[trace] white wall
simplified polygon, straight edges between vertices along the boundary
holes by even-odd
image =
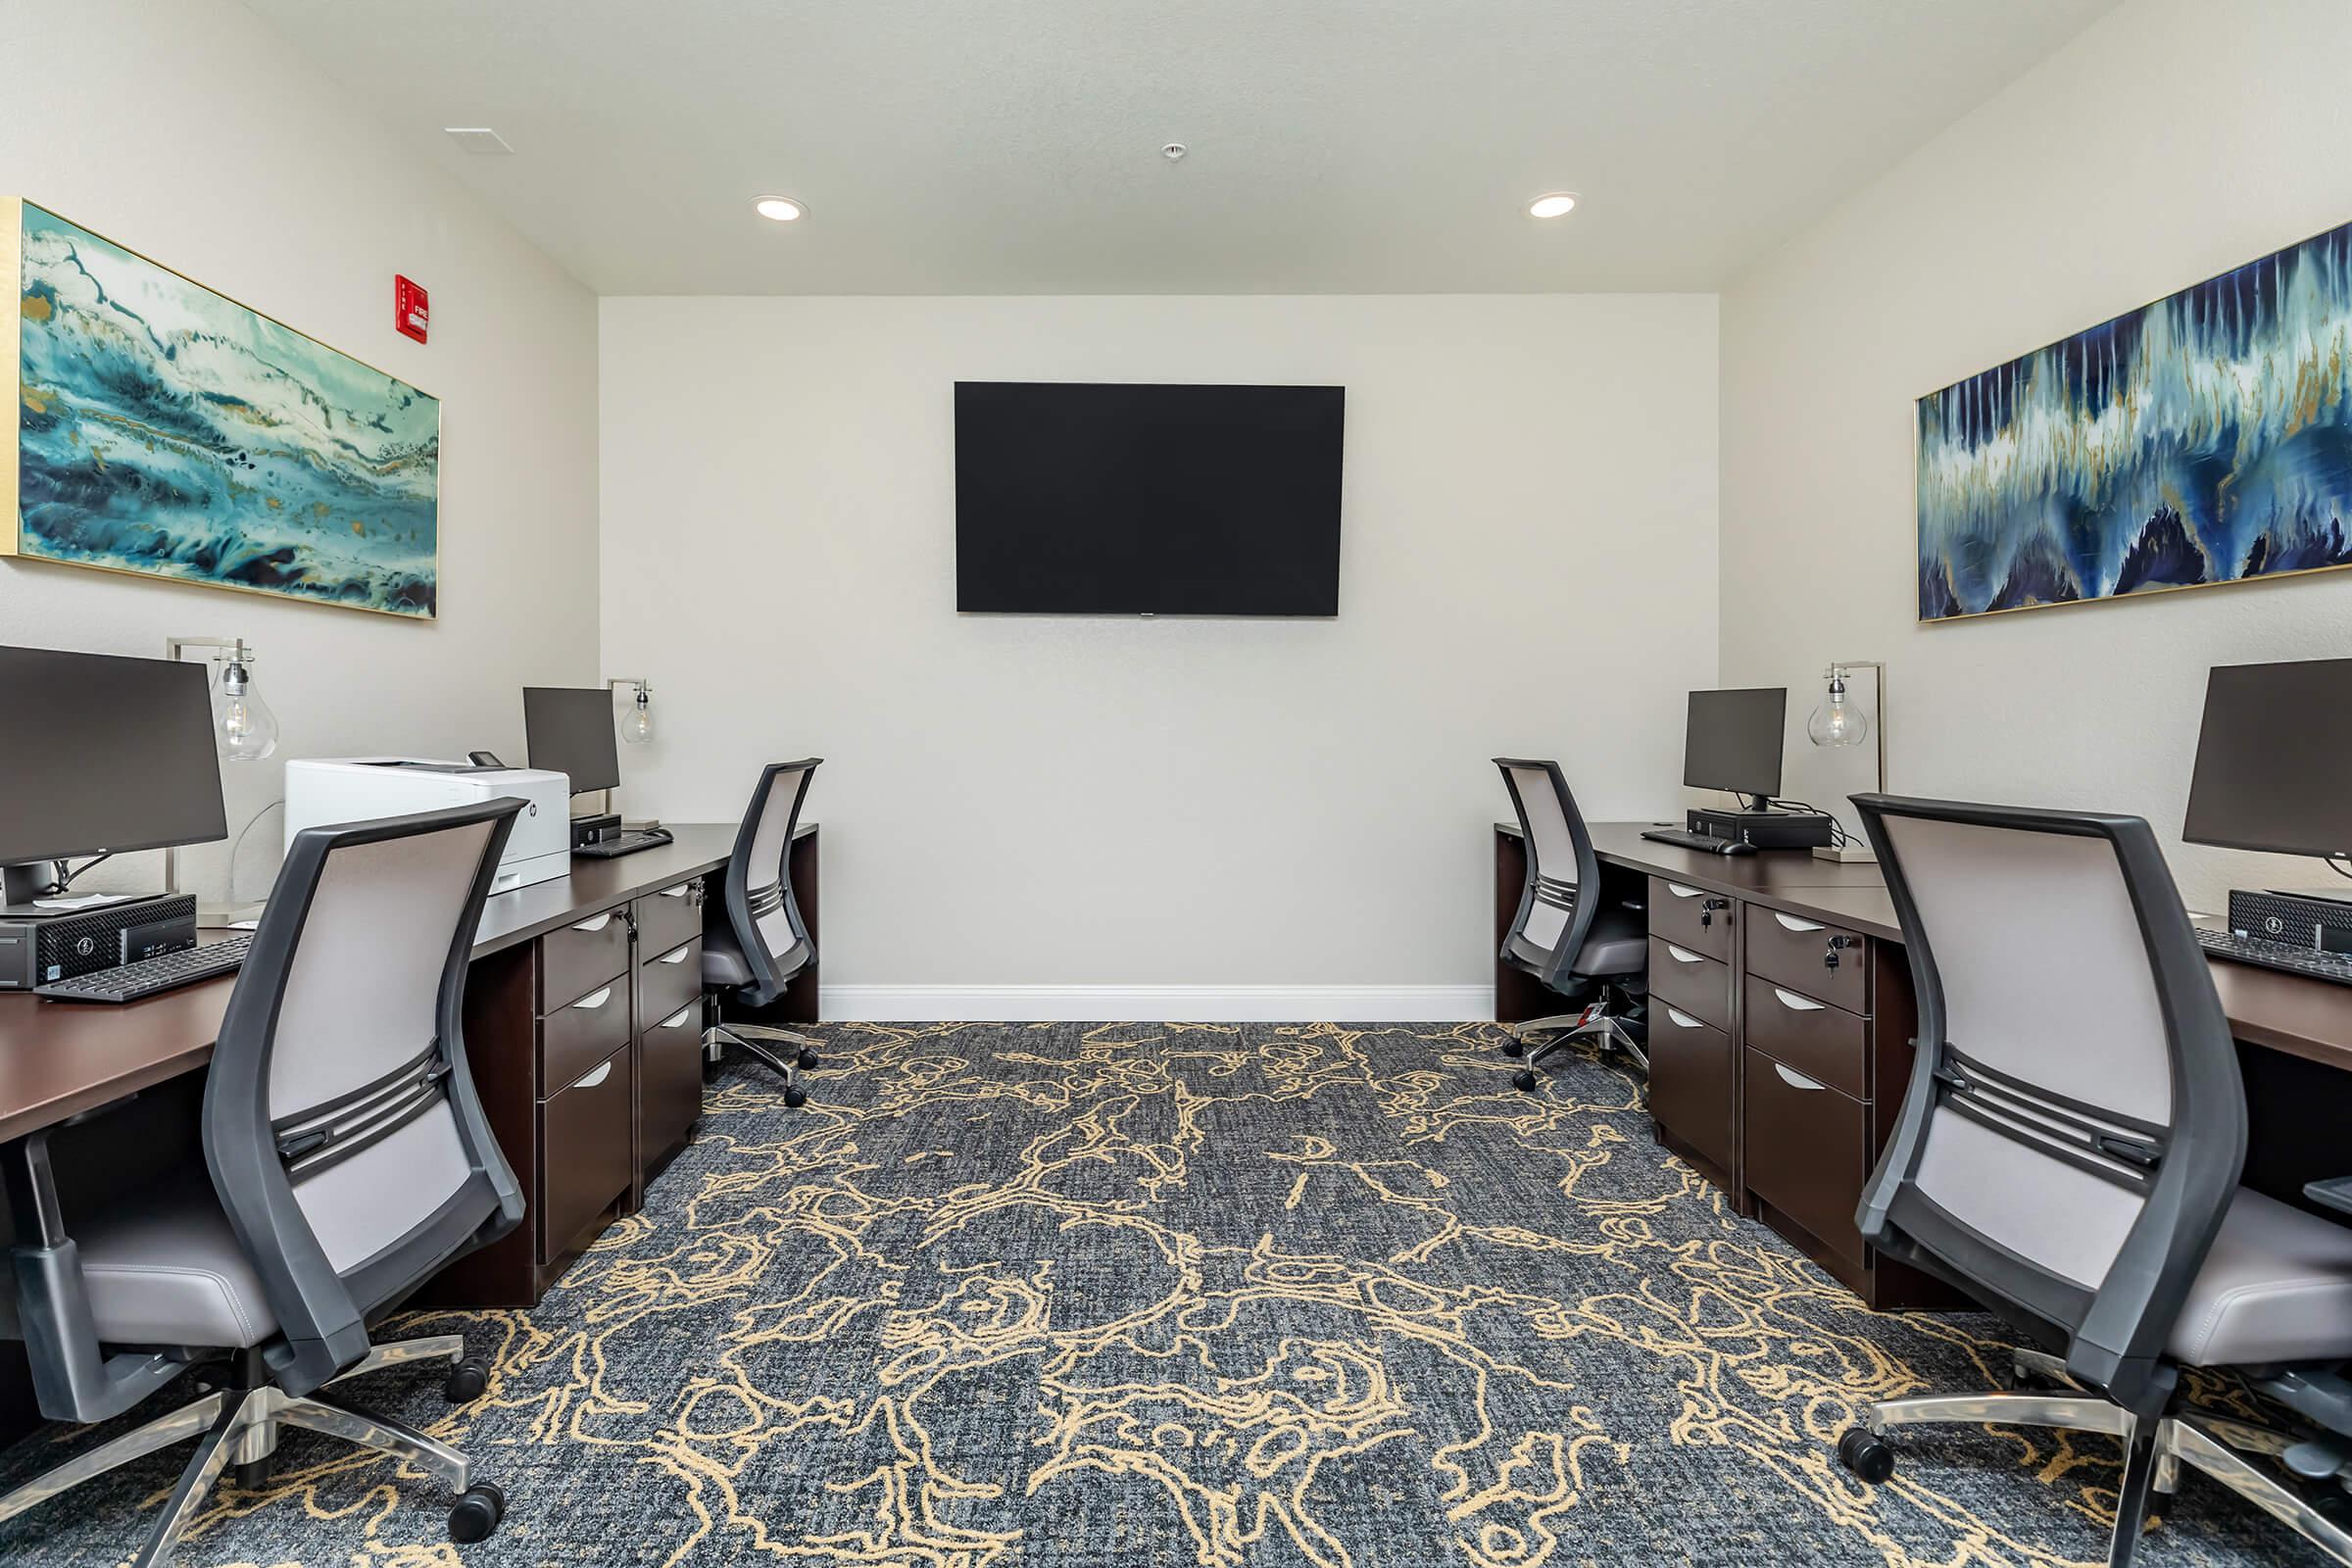
[[[0,61],[0,192],[26,197],[436,395],[442,400],[441,618],[432,625],[289,601],[29,563],[0,562],[0,642],[157,656],[167,635],[245,636],[259,649],[258,685],[284,724],[279,758],[225,771],[231,832],[277,796],[284,756],[520,746],[520,685],[594,679],[596,653],[595,299],[445,176],[416,165],[344,103],[344,94],[238,6],[220,0],[78,0],[72,6],[10,6]],[[432,343],[420,347],[392,329],[391,288],[397,270],[431,290]],[[255,832],[238,866],[242,895],[266,892],[280,836],[274,815]],[[225,850],[192,851],[186,867],[197,892],[217,898],[224,888]],[[153,856],[94,873],[89,885],[153,883]]]
[[[1869,787],[1867,754],[1811,752],[1800,735],[1830,658],[1881,659],[1892,665],[1890,770],[1897,791],[2132,810],[2157,825],[2191,904],[2213,909],[2230,885],[2308,885],[2328,879],[2316,864],[2177,845],[2208,665],[2352,655],[2352,572],[1917,626],[1915,620],[1913,399],[1974,372],[2352,218],[2352,100],[2342,89],[2342,61],[2352,54],[2352,8],[2337,0],[2275,0],[2218,9],[2202,0],[2131,0],[1738,282],[1723,298],[1723,681],[1791,686],[1792,793],[1826,801]]]
[[[1716,302],[1696,295],[1582,297],[900,299],[607,299],[602,306],[603,647],[606,671],[654,679],[662,736],[651,754],[624,754],[624,808],[683,821],[736,816],[760,760],[823,755],[809,808],[824,823],[823,945],[828,1016],[937,1006],[1000,1017],[1056,1009],[1153,1017],[1268,1006],[1291,1018],[1371,1007],[1484,1009],[1491,971],[1488,822],[1508,808],[1489,757],[1511,752],[1565,757],[1594,817],[1649,814],[1673,806],[1683,692],[1715,670]],[[1344,382],[1348,412],[1341,612],[1336,620],[958,615],[955,610],[952,383],[957,379]],[[1459,988],[1268,1000],[1200,992],[1050,997],[971,992],[984,986]]]

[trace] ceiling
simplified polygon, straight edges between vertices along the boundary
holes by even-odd
[[[443,165],[599,294],[1488,292],[1712,289],[2059,46],[2114,0],[245,0],[425,157]],[[496,128],[513,157],[460,152],[443,126]],[[1559,188],[1583,198],[1574,215],[1546,224],[1525,215],[1531,197]],[[773,191],[807,204],[804,221],[776,225],[752,213],[753,197]]]

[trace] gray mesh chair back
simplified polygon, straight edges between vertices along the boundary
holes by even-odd
[[[520,1193],[486,1121],[466,1063],[461,1025],[463,993],[474,931],[520,801],[501,802],[305,831],[295,836],[227,1006],[207,1083],[203,1131],[207,1161],[239,1245],[258,1269],[286,1342],[270,1352],[273,1371],[288,1393],[303,1394],[340,1373],[368,1350],[367,1318],[403,1298],[455,1254],[512,1230],[523,1214]]]
[[[2176,1315],[2234,1195],[2245,1149],[2245,1112],[2231,1034],[2180,897],[2147,824],[2138,818],[1863,795],[1854,797],[1883,866],[1904,935],[1921,1011],[1917,1058],[1899,1120],[1857,1214],[1862,1232],[1886,1251],[1936,1270],[2047,1343],[2066,1343],[2069,1369],[2141,1414],[2160,1408],[2173,1384],[2161,1355]]]
[[[727,922],[752,977],[738,995],[749,1005],[763,1006],[778,999],[790,981],[815,959],[814,948],[791,890],[790,852],[805,797],[821,758],[766,764],[755,789],[725,871],[723,901]]]
[[[1493,760],[1500,771],[1524,834],[1527,867],[1521,902],[1502,948],[1501,956],[1549,984],[1570,975],[1595,915],[1599,883],[1598,861],[1587,827],[1557,761],[1501,758]],[[1587,889],[1596,897],[1579,897]]]

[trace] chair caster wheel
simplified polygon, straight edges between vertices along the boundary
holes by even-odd
[[[706,1056],[703,1065],[703,1080],[707,1085],[716,1082],[719,1076],[720,1062],[715,1058]]]
[[[250,1492],[259,1491],[268,1485],[272,1469],[272,1460],[267,1457],[256,1461],[238,1463],[234,1467],[235,1485],[241,1490]]]
[[[1507,1057],[1516,1059],[1524,1055],[1526,1049],[1525,1043],[1517,1038],[1513,1038],[1506,1041],[1501,1047],[1501,1053]]]
[[[1514,1088],[1523,1092],[1532,1092],[1536,1090],[1538,1082],[1536,1074],[1531,1070],[1523,1069],[1513,1075],[1511,1081]]]
[[[1851,1428],[1839,1437],[1838,1447],[1838,1457],[1847,1469],[1872,1485],[1884,1485],[1893,1474],[1895,1466],[1894,1452],[1882,1439],[1865,1428]]]
[[[477,1357],[467,1357],[457,1364],[448,1375],[444,1387],[444,1394],[449,1402],[459,1404],[469,1403],[480,1397],[487,1389],[489,1370],[487,1362]]]
[[[819,1058],[814,1049],[803,1047],[799,1052],[796,1060],[797,1065],[801,1070],[808,1071],[815,1070],[819,1063]]]
[[[469,1544],[485,1540],[495,1532],[503,1519],[506,1502],[504,1491],[493,1483],[483,1482],[467,1488],[449,1512],[449,1530],[452,1540],[461,1544]]]
[[[783,1093],[784,1103],[790,1108],[799,1108],[806,1104],[808,1097],[806,1091],[796,1083],[787,1087]]]

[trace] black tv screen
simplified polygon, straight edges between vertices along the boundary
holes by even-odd
[[[956,385],[957,609],[966,612],[1112,612],[1328,616],[1337,614],[1345,391],[1342,387],[959,382]]]

